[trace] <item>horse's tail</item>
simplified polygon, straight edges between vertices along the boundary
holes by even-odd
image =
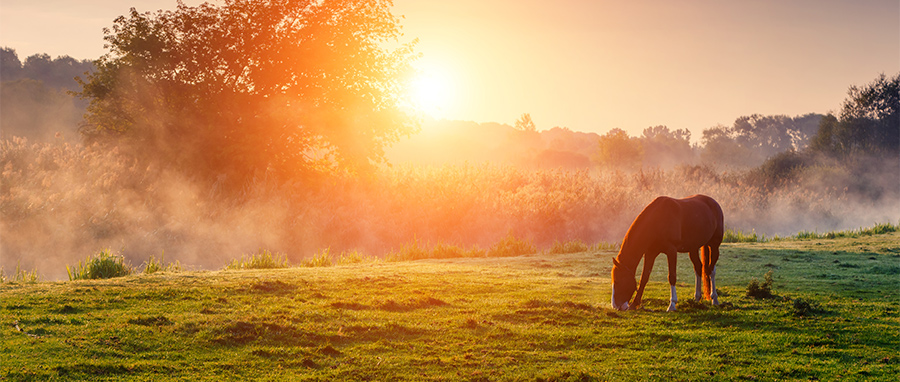
[[[708,300],[711,299],[711,279],[710,275],[712,271],[711,267],[711,263],[712,249],[709,245],[701,246],[702,279],[704,299]]]

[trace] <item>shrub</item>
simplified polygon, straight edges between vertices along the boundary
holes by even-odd
[[[243,254],[240,259],[235,259],[224,268],[226,269],[268,269],[285,268],[289,267],[289,263],[283,254],[273,253],[264,249],[255,254],[252,254],[246,257]]]
[[[103,279],[126,276],[132,274],[134,269],[126,264],[123,256],[113,254],[109,249],[105,249],[90,257],[84,262],[79,261],[78,264],[72,267],[66,266],[68,276],[70,281],[76,280],[99,279]]]
[[[772,291],[773,277],[773,271],[769,270],[764,276],[764,280],[763,283],[759,283],[757,279],[753,278],[748,285],[747,292],[747,296],[760,299],[774,298],[775,296]]]

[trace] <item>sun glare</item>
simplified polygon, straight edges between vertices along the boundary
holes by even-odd
[[[435,118],[446,116],[452,97],[452,87],[450,79],[446,72],[432,69],[433,70],[421,70],[413,80],[411,90],[411,96],[416,108],[421,112]]]

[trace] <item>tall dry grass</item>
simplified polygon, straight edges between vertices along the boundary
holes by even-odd
[[[742,173],[718,173],[703,167],[683,167],[668,171],[655,170],[630,173],[594,170],[573,171],[529,170],[491,165],[466,165],[439,167],[407,166],[380,169],[375,173],[358,177],[340,176],[278,185],[261,178],[235,196],[220,192],[218,183],[206,185],[177,172],[140,164],[115,151],[65,144],[32,144],[20,139],[0,141],[0,265],[10,269],[20,262],[23,269],[36,269],[49,280],[65,278],[65,266],[101,248],[118,248],[130,263],[140,263],[152,255],[164,252],[174,262],[209,269],[219,269],[237,256],[263,248],[286,255],[286,260],[296,264],[325,248],[383,256],[416,242],[462,248],[489,248],[510,235],[545,250],[557,242],[576,240],[586,243],[618,242],[638,212],[657,195],[681,197],[699,193],[710,195],[721,203],[729,228],[773,234],[784,234],[805,230],[830,230],[871,225],[874,221],[897,221],[896,211],[879,203],[896,203],[896,195],[877,201],[856,200],[844,189],[813,187],[796,182],[773,188],[753,183]]]

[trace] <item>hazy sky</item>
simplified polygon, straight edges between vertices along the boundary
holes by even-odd
[[[530,113],[540,130],[562,125],[574,130],[604,132],[617,126],[637,135],[645,127],[660,125],[693,130],[696,141],[702,130],[720,123],[730,125],[738,116],[756,113],[793,115],[838,110],[849,86],[867,84],[881,72],[889,75],[900,72],[900,0],[836,1],[832,0],[680,1],[513,0],[395,0],[395,14],[403,15],[405,39],[419,38],[420,68],[444,83],[445,96],[440,98],[436,117],[511,124],[523,113]],[[133,6],[142,11],[174,8],[176,0],[0,0],[0,45],[15,48],[22,59],[37,52],[93,59],[104,53],[101,30]]]

